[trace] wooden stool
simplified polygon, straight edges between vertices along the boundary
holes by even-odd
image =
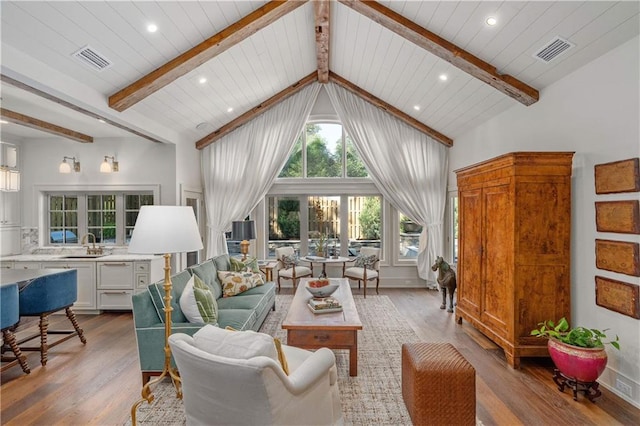
[[[409,343],[402,345],[402,393],[405,403],[414,425],[476,425],[475,369],[450,343]]]

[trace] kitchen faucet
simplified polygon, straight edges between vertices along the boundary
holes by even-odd
[[[84,245],[87,241],[88,237],[91,236],[93,237],[93,247],[89,247],[87,244],[87,254],[90,255],[96,255],[103,254],[103,248],[98,246],[97,248],[96,245],[96,239],[95,235],[91,233],[88,233],[83,236],[81,240],[81,244]]]

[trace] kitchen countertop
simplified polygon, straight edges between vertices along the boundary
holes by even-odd
[[[60,253],[55,254],[26,254],[6,256],[0,257],[0,261],[28,261],[39,262],[56,261],[79,262],[86,262],[107,261],[111,262],[116,261],[141,261],[152,260],[163,257],[160,255],[150,255],[128,254],[108,254],[98,257],[68,257],[71,256],[83,256],[83,254],[71,253],[64,254]]]

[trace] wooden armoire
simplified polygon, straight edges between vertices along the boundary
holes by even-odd
[[[572,152],[515,152],[457,170],[459,235],[459,251],[456,317],[458,323],[466,320],[501,347],[510,366],[519,368],[520,357],[548,356],[546,340],[530,336],[530,331],[544,320],[557,320],[564,316],[570,319],[570,253]]]

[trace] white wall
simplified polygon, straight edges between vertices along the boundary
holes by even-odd
[[[571,264],[572,324],[610,330],[610,334],[620,335],[622,350],[608,349],[609,359],[607,370],[599,380],[603,385],[640,407],[640,321],[595,305],[595,276],[599,275],[638,285],[640,278],[601,270],[595,268],[595,238],[602,238],[623,241],[640,242],[640,235],[596,233],[594,202],[606,200],[639,199],[639,193],[596,196],[594,186],[594,165],[640,156],[640,101],[639,38],[637,37],[597,59],[541,92],[539,102],[529,107],[518,105],[456,139],[450,154],[450,186],[456,186],[455,170],[508,152],[519,151],[575,151],[573,163]],[[632,386],[632,396],[628,397],[615,389],[616,379]]]
[[[35,203],[34,185],[74,185],[159,184],[160,188],[160,203],[170,205],[176,204],[176,147],[172,144],[161,144],[139,139],[96,139],[92,144],[84,144],[64,139],[28,139],[21,143],[22,173],[21,191],[22,195],[22,227],[38,227],[37,207]],[[75,157],[81,164],[81,173],[60,174],[57,169],[64,156]],[[119,164],[119,172],[109,174],[99,173],[99,167],[105,155],[115,156]]]

